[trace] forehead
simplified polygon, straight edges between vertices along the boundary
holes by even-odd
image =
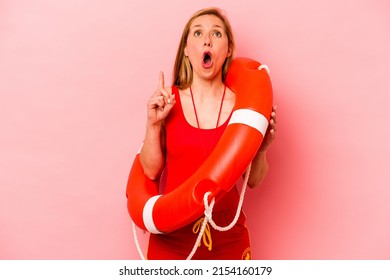
[[[218,16],[210,14],[205,14],[207,15],[202,15],[194,19],[195,20],[191,23],[190,28],[191,29],[195,27],[220,27],[224,29],[225,27],[224,23],[223,22]]]

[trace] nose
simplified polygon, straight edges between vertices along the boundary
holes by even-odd
[[[212,47],[212,43],[211,39],[209,35],[206,35],[204,41],[204,46]]]

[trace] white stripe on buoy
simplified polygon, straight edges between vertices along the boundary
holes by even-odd
[[[151,233],[158,234],[162,234],[156,227],[154,223],[152,213],[153,215],[153,209],[156,202],[161,195],[157,195],[150,198],[149,199],[146,203],[143,210],[143,218],[144,224],[147,230]]]
[[[232,113],[231,120],[230,118],[229,124],[243,124],[247,125],[256,129],[264,136],[266,132],[268,125],[268,121],[266,117],[259,113],[253,110],[247,109],[238,109]]]

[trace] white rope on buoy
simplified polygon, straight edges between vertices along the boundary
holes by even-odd
[[[237,208],[236,214],[232,222],[228,226],[224,227],[220,227],[213,221],[212,217],[212,213],[215,202],[215,198],[211,202],[209,206],[208,201],[208,197],[211,193],[209,192],[205,193],[204,198],[205,212],[204,210],[205,217],[203,221],[202,226],[197,239],[191,252],[186,260],[190,260],[193,256],[198,248],[202,237],[208,222],[214,229],[222,232],[227,231],[234,227],[237,222],[240,215],[243,203],[247,185],[251,167],[251,163],[247,168],[240,195],[240,199]]]
[[[225,227],[221,227],[217,225],[216,224],[213,220],[211,216],[210,215],[209,221],[212,227],[216,230],[223,232],[223,231],[227,231],[233,228],[237,222],[241,213],[241,211],[243,204],[245,194],[248,181],[251,167],[251,165],[250,164],[246,172],[244,182],[241,190],[240,197],[235,216],[231,223],[227,226]],[[212,208],[211,204],[210,207]]]
[[[265,69],[269,75],[270,72],[270,69],[269,68],[266,64],[263,64],[259,66],[258,69],[259,70]]]
[[[132,220],[133,234],[133,235],[136,247],[139,254],[142,260],[145,260],[145,258],[140,247],[140,245],[138,239],[136,228],[136,227],[133,221]]]
[[[194,254],[196,253],[197,249],[198,248],[207,225],[210,216],[210,218],[211,218],[213,206],[214,206],[215,200],[213,199],[211,203],[209,208],[204,210],[205,217],[203,220],[202,225],[200,230],[196,241],[191,252],[187,258],[185,259],[187,260],[191,260]],[[208,204],[207,197],[212,193],[208,192],[204,195],[204,203],[205,205]]]

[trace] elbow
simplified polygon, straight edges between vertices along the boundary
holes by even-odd
[[[259,187],[263,182],[267,175],[269,171],[269,166],[268,164],[264,164],[261,169],[260,172],[254,172],[251,177],[250,175],[247,184],[249,188],[253,189]]]
[[[247,186],[251,189],[257,188],[261,183],[263,181],[255,180],[248,180]]]
[[[247,186],[252,189],[256,188],[260,186],[264,179],[265,178],[255,178],[257,179],[249,180],[248,181]]]
[[[256,180],[258,181],[252,180],[254,181],[248,181],[247,186],[251,189],[258,188],[256,187],[260,186],[263,180]]]
[[[156,181],[158,178],[158,176],[151,174],[145,174],[145,175],[148,179],[152,181]]]
[[[156,164],[150,165],[147,164],[143,165],[144,176],[153,181],[154,181],[159,179],[163,170],[164,166],[163,164]]]
[[[157,160],[156,159],[150,160],[145,160],[143,156],[141,154],[140,158],[140,162],[143,170],[144,176],[153,181],[157,180],[159,179],[161,174],[164,167],[164,165],[163,161]]]
[[[146,177],[150,180],[154,181],[159,179],[162,172],[162,170],[154,170],[146,168],[145,170],[144,168],[144,173],[145,177]]]

